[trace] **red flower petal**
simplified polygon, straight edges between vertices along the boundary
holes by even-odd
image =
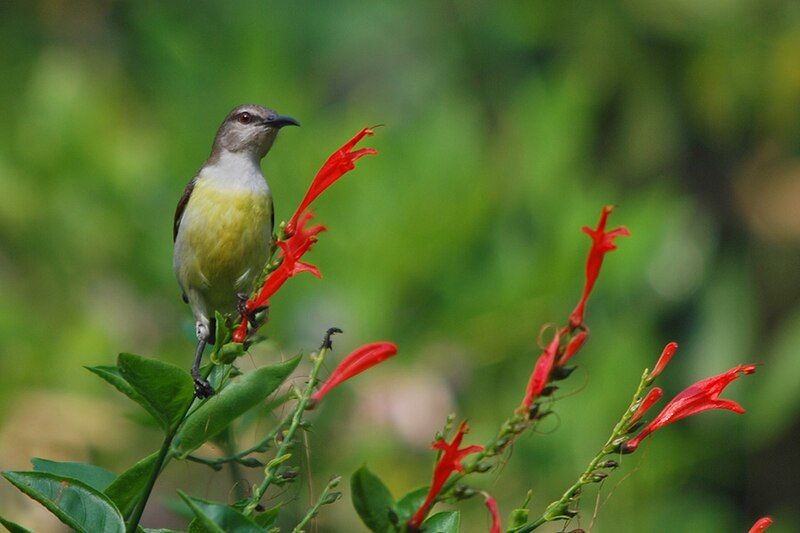
[[[309,205],[323,192],[342,176],[349,171],[355,168],[355,161],[366,155],[373,155],[378,153],[374,148],[363,148],[352,152],[356,144],[366,135],[373,135],[374,131],[369,128],[364,128],[349,141],[329,157],[318,172],[299,206],[286,227],[286,232],[291,235],[295,230],[298,220]]]
[[[492,519],[492,524],[489,533],[501,533],[501,521],[498,506],[496,501],[489,493],[483,492],[485,500],[485,504],[489,511],[491,515]]]
[[[773,523],[772,517],[766,516],[757,520],[751,528],[748,533],[761,533],[771,526]]]
[[[432,503],[451,474],[456,471],[464,472],[462,461],[467,455],[483,451],[483,446],[474,445],[459,449],[464,435],[470,429],[466,423],[462,421],[456,434],[450,443],[440,439],[432,444],[432,448],[443,452],[434,469],[433,481],[426,498],[424,502],[409,521],[408,526],[412,529],[418,529],[426,517]]]
[[[554,365],[555,357],[559,348],[560,336],[557,331],[554,338],[537,360],[534,370],[531,375],[522,404],[522,408],[529,409],[533,402],[540,395],[548,380],[551,372]]]
[[[318,402],[332,389],[343,382],[357,375],[387,359],[393,356],[397,353],[397,346],[390,342],[375,342],[363,346],[355,350],[341,361],[341,362],[331,374],[328,380],[311,397],[314,402]]]
[[[654,369],[650,374],[650,379],[653,379],[662,373],[662,372],[673,356],[679,345],[675,342],[670,342],[665,346],[659,359]]]
[[[629,425],[633,425],[663,396],[663,389],[656,387],[649,391],[649,392],[643,400],[630,420]]]
[[[741,375],[755,372],[755,365],[739,365],[724,373],[695,383],[674,397],[642,432],[624,445],[625,452],[631,452],[635,450],[643,439],[653,432],[667,425],[692,415],[711,409],[726,409],[740,414],[745,412],[739,404],[731,400],[720,399],[719,396],[727,386]]]
[[[576,328],[583,324],[586,303],[598,276],[605,254],[616,249],[615,238],[621,236],[629,236],[630,232],[626,227],[622,226],[606,232],[605,228],[609,215],[613,210],[613,206],[605,206],[602,211],[600,219],[596,228],[583,227],[582,229],[592,240],[592,245],[586,262],[586,280],[583,293],[578,304],[570,315],[570,324],[572,328]]]
[[[270,299],[282,286],[289,278],[303,272],[308,272],[321,279],[321,273],[316,266],[301,262],[300,258],[306,253],[317,240],[317,235],[326,229],[323,225],[319,225],[306,229],[306,225],[313,217],[312,212],[307,212],[301,218],[293,235],[285,240],[277,242],[283,262],[266,279],[256,298],[247,302],[247,309],[252,312],[260,307],[268,305]],[[233,342],[244,342],[247,336],[248,320],[243,316],[240,323],[233,333],[232,338]]]
[[[557,363],[559,367],[565,365],[581,348],[588,338],[589,332],[585,330],[581,331],[571,338],[567,345],[563,354]]]

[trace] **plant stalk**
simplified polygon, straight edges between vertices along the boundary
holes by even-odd
[[[279,466],[291,457],[289,450],[293,444],[294,437],[302,421],[303,414],[309,402],[317,382],[317,377],[329,347],[326,343],[322,345],[317,355],[311,355],[313,365],[309,377],[308,384],[300,395],[292,415],[290,426],[283,435],[283,439],[276,452],[275,458],[266,465],[264,479],[260,485],[255,488],[251,497],[243,512],[248,516],[252,514],[266,491],[275,480]]]

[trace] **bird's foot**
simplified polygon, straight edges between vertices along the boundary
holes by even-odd
[[[214,395],[215,393],[214,389],[210,383],[206,380],[198,376],[194,378],[195,397],[199,399],[204,399]]]
[[[241,316],[247,320],[251,327],[256,328],[261,325],[257,318],[258,314],[268,309],[268,306],[260,306],[254,309],[248,309],[247,303],[249,299],[248,295],[244,293],[237,294],[237,311]]]

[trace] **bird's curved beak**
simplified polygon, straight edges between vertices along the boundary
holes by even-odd
[[[280,128],[287,125],[300,126],[300,122],[291,117],[284,115],[276,114],[272,114],[264,121],[264,125],[269,127]]]

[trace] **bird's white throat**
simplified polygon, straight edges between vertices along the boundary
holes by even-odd
[[[214,162],[203,167],[198,177],[209,185],[223,189],[240,192],[250,191],[255,192],[269,192],[269,188],[260,167],[260,162],[254,155],[243,152],[236,152],[222,151]]]

